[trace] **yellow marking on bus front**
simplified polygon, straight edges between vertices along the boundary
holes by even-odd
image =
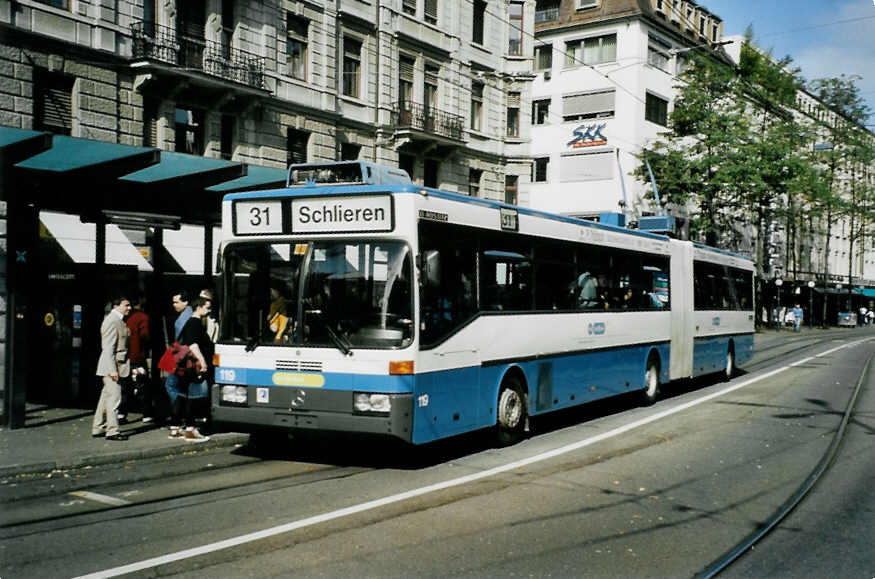
[[[324,375],[318,374],[290,373],[287,372],[275,372],[272,376],[272,381],[275,385],[290,386],[322,387],[325,383]]]

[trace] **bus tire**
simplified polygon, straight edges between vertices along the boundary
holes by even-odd
[[[724,371],[724,381],[730,381],[734,375],[736,370],[735,365],[734,345],[730,343],[727,350]]]
[[[503,381],[497,398],[496,415],[496,440],[499,446],[510,446],[520,441],[524,436],[528,417],[525,392],[518,378],[513,376],[507,376]]]
[[[644,388],[641,393],[640,397],[642,405],[648,406],[654,404],[658,398],[660,393],[659,384],[659,364],[658,359],[655,355],[651,354],[648,359],[644,376]]]

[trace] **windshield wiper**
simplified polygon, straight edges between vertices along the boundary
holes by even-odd
[[[329,338],[332,342],[344,355],[349,356],[352,350],[352,345],[349,340],[335,332],[323,315],[321,310],[317,309],[310,310],[305,310],[305,314],[311,315],[315,318],[318,319],[326,331]]]

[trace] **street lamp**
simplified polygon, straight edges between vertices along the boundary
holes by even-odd
[[[810,329],[813,328],[813,289],[815,286],[815,281],[808,281],[807,285],[809,289],[809,325]]]
[[[781,286],[783,285],[783,281],[780,277],[775,280],[775,284],[777,288],[778,303],[777,307],[778,313],[778,330],[781,331],[784,322],[782,313],[781,290]]]

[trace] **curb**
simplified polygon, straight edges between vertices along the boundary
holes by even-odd
[[[21,475],[28,475],[45,473],[57,470],[67,470],[81,468],[87,466],[94,466],[167,456],[178,455],[197,450],[228,447],[247,443],[250,435],[239,433],[217,433],[211,435],[210,440],[204,443],[193,444],[187,443],[140,449],[126,450],[109,454],[102,454],[51,461],[8,465],[0,466],[0,477],[5,478]]]

